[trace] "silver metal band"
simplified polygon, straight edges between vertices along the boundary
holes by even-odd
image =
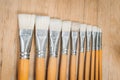
[[[45,58],[46,54],[46,51],[37,51],[36,57],[37,55],[37,57],[41,57]]]
[[[68,49],[69,39],[70,32],[62,32],[62,54],[67,54],[68,53]]]
[[[30,55],[29,53],[25,52],[21,53],[20,54],[20,59],[29,59]]]
[[[96,33],[98,32],[93,31],[92,34],[92,50],[96,50],[96,45],[95,47],[96,41]]]
[[[48,31],[46,30],[38,30],[40,29],[36,30],[36,52],[37,52],[36,56],[39,57],[45,57],[46,52],[46,48],[48,39]]]
[[[80,32],[80,52],[84,52],[84,48],[85,36],[85,32]]]
[[[99,40],[100,42],[99,37],[99,32],[97,32],[96,43],[96,50],[99,50],[99,43],[100,45]]]
[[[31,29],[20,29],[19,33],[20,39],[20,50],[21,54],[20,52],[20,58],[23,59],[29,59],[31,47],[32,40],[32,36],[33,30]]]
[[[99,38],[100,42],[100,49],[102,49],[102,32],[100,32],[100,40]]]
[[[62,49],[62,54],[68,54],[68,49]]]
[[[90,47],[91,39],[91,31],[87,31],[87,51],[90,51]]]
[[[72,54],[76,55],[77,51],[77,44],[78,36],[78,32],[72,32]]]
[[[51,29],[50,34],[50,56],[51,56],[57,57],[58,53],[57,55],[58,47],[59,38],[60,34],[60,31],[52,31]]]

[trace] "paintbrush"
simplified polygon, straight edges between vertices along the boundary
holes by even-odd
[[[102,32],[100,28],[99,31],[99,80],[102,80]]]
[[[85,66],[85,80],[89,80],[90,76],[90,62],[91,48],[91,33],[92,29],[91,25],[87,25],[87,37],[86,42],[87,40],[86,47],[86,52],[85,59],[86,57]]]
[[[91,60],[91,72],[90,76],[91,74],[90,79],[93,80],[94,80],[95,75],[94,71],[95,73],[95,57],[96,47],[95,49],[96,45],[95,47],[96,40],[95,42],[96,38],[97,28],[98,27],[94,26],[92,28],[92,47]]]
[[[20,43],[20,56],[18,70],[18,80],[28,80],[29,72],[29,63],[30,53],[32,40],[32,36],[34,28],[35,16],[35,15],[24,14],[20,14],[18,15],[19,29]]]
[[[97,28],[97,32],[96,43],[96,51],[95,64],[95,80],[98,80],[98,64],[99,66],[98,62],[99,52],[99,28]]]
[[[62,49],[61,58],[60,71],[60,80],[68,80],[67,69],[69,67],[68,62],[68,47],[70,36],[70,35],[71,21],[63,21],[62,26]]]
[[[79,73],[78,80],[84,80],[84,70],[85,56],[85,51],[84,53],[85,47],[84,46],[85,42],[86,32],[86,26],[88,25],[84,24],[81,24],[80,29],[80,49],[79,62]]]
[[[45,80],[46,76],[46,51],[48,39],[48,30],[50,19],[50,17],[46,16],[37,16],[36,19],[36,80]]]
[[[57,56],[58,58],[58,47],[60,36],[61,29],[62,23],[62,21],[58,19],[51,19],[50,22],[50,53],[49,57],[48,70],[48,75],[47,79],[50,80],[57,80],[57,74],[58,74],[57,70],[59,66],[57,65],[58,63]]]
[[[71,34],[72,40],[72,47],[71,56],[70,69],[70,80],[77,80],[77,59],[76,61],[77,57],[77,45],[78,39],[78,35],[80,24],[76,22],[73,22],[72,25],[72,36]]]

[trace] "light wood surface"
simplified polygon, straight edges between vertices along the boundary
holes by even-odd
[[[34,13],[39,15],[42,14],[47,14],[52,17],[57,17],[65,20],[66,19],[70,20],[79,21],[82,23],[86,23],[94,25],[97,25],[102,28],[103,36],[103,56],[102,62],[103,72],[103,80],[119,80],[120,78],[120,49],[119,51],[120,45],[120,40],[119,42],[120,35],[120,31],[119,33],[120,27],[120,10],[119,5],[120,7],[120,1],[118,0],[0,0],[0,80],[16,80],[17,78],[17,68],[18,58],[18,54],[20,51],[20,49],[18,31],[17,14],[22,12],[27,13]],[[34,63],[35,57],[34,59],[35,53],[35,49],[34,40],[33,38],[32,44],[32,48],[30,58],[30,62],[29,67],[30,65],[29,74],[29,80],[34,80]],[[98,10],[96,9],[97,7],[98,9]],[[97,18],[95,17],[96,15],[97,17]],[[7,78],[6,76],[7,74]]]

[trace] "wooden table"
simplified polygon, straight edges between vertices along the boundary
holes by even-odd
[[[120,0],[0,0],[0,80],[16,80],[17,72],[17,65],[19,50],[20,49],[19,42],[18,30],[17,15],[19,13],[34,13],[40,15],[48,15],[52,17],[60,18],[64,20],[67,20],[78,21],[81,23],[85,23],[93,25],[97,25],[102,28],[103,34],[103,80],[120,80]],[[35,49],[34,38],[32,44],[32,49],[30,59],[30,71],[29,80],[34,80],[34,65]]]

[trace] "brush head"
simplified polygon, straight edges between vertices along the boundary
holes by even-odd
[[[46,16],[37,16],[36,19],[36,29],[47,30],[48,30],[49,25],[50,21],[50,17]]]
[[[98,29],[97,26],[93,26],[92,29],[93,32],[97,32]]]
[[[72,31],[79,31],[80,23],[76,22],[73,22],[72,25]]]
[[[80,29],[80,31],[85,32],[86,30],[86,26],[88,25],[84,24],[81,24]]]
[[[99,27],[99,32],[102,33],[102,29],[100,28]]]
[[[71,21],[63,21],[62,26],[62,31],[65,32],[70,32],[71,26]]]
[[[35,15],[25,14],[19,14],[18,16],[19,28],[22,29],[33,29],[34,28],[35,20]]]
[[[61,31],[62,21],[59,19],[51,19],[50,22],[50,30],[57,31]]]
[[[87,25],[87,32],[91,32],[92,30],[92,25]]]

